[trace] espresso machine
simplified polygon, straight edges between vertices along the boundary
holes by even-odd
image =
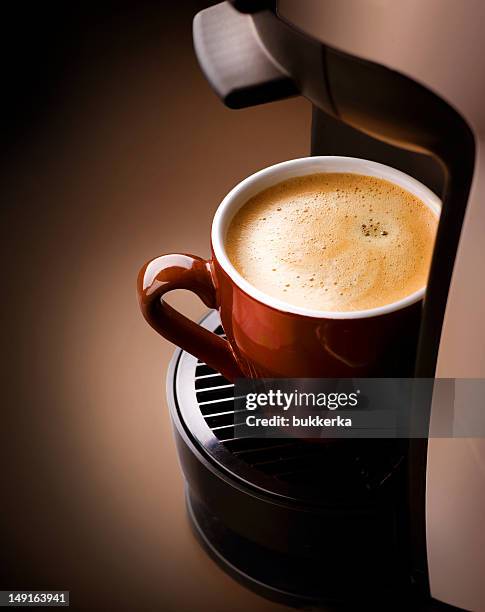
[[[213,89],[227,106],[236,110],[301,94],[313,104],[311,154],[363,157],[395,167],[419,179],[441,197],[443,203],[413,369],[415,377],[485,378],[485,155],[481,149],[485,133],[485,75],[479,61],[485,54],[485,4],[479,0],[405,0],[236,0],[217,4],[198,13],[194,20],[194,47],[202,69]],[[194,356],[180,350],[174,355],[167,380],[167,390],[179,456],[187,484],[187,507],[194,531],[211,556],[239,581],[267,597],[301,607],[317,607],[326,603],[370,600],[397,609],[396,600],[408,611],[418,601],[476,611],[485,610],[485,440],[480,438],[437,438],[402,440],[351,441],[325,445],[296,440],[238,438],[234,431],[234,386]],[[201,324],[224,337],[217,313],[211,311]],[[432,397],[429,419],[441,413],[440,397]]]

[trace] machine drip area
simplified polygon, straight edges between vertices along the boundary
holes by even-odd
[[[407,450],[403,440],[341,440],[329,443],[319,440],[238,438],[234,425],[234,386],[217,372],[186,352],[178,350],[173,358],[167,379],[167,391],[179,456],[185,478],[188,513],[194,531],[206,550],[225,570],[250,588],[272,599],[299,606],[369,597],[373,600],[401,593],[406,596],[413,592],[406,562],[404,535]],[[201,323],[206,328],[224,337],[218,314],[212,310]]]

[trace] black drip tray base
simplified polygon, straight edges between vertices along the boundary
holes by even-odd
[[[345,551],[341,559],[325,559],[325,551],[322,549],[322,564],[269,550],[244,538],[230,530],[186,490],[186,502],[190,523],[197,539],[215,562],[226,572],[247,588],[271,600],[301,609],[346,610],[359,608],[368,604],[374,610],[400,610],[421,609],[409,584],[389,584],[390,576],[382,576],[381,569],[373,568],[372,551],[369,551],[369,563],[358,576],[348,573],[342,561],[345,557]]]
[[[234,386],[217,372],[188,353],[178,350],[172,360],[167,379],[167,392],[179,457],[187,484],[187,506],[191,524],[199,542],[224,571],[248,588],[269,599],[300,608],[354,610],[368,607],[373,610],[422,610],[409,574],[405,526],[403,522],[405,455],[399,441],[371,440],[330,445],[298,440],[255,440],[238,438],[234,429]],[[212,311],[200,324],[224,338],[218,314]]]

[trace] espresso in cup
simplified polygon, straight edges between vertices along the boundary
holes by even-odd
[[[440,201],[428,188],[406,174],[373,161],[337,156],[314,156],[282,162],[258,172],[240,182],[224,197],[215,214],[211,231],[211,258],[205,259],[186,253],[166,253],[147,262],[138,276],[138,293],[143,316],[158,333],[233,381],[240,377],[261,378],[294,378],[402,377],[412,375],[421,312],[440,209]],[[219,311],[225,339],[187,318],[164,300],[167,292],[181,289],[193,291],[208,307]]]
[[[339,312],[367,310],[394,303],[426,286],[438,221],[436,213],[416,196],[403,188],[382,178],[351,173],[335,172],[311,174],[287,179],[264,190],[248,200],[238,211],[230,223],[225,239],[225,246],[230,261],[243,278],[267,295],[290,304],[314,310]]]

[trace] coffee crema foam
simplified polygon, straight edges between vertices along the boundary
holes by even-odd
[[[231,221],[225,241],[228,256],[237,271],[251,284],[268,295],[296,306],[325,311],[352,311],[370,309],[395,302],[426,286],[438,221],[437,216],[421,200],[402,188],[384,179],[351,173],[321,173],[288,179],[261,192],[246,202]]]

